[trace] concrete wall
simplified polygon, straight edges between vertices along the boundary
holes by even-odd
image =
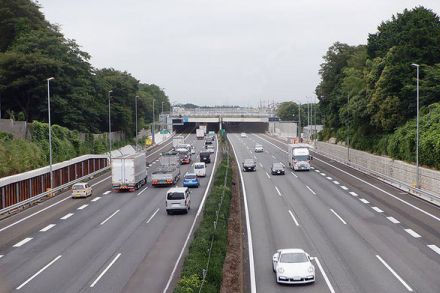
[[[272,134],[282,138],[293,137],[297,137],[297,124],[293,122],[287,122],[275,121],[273,122],[269,122],[269,129],[268,131]]]
[[[360,169],[364,169],[377,175],[383,179],[389,181],[398,181],[404,184],[404,185],[395,184],[404,189],[414,193],[413,187],[415,187],[416,181],[416,166],[402,161],[396,160],[386,157],[380,156],[357,150],[350,149],[348,154],[347,147],[323,142],[317,142],[315,146],[316,151],[330,158],[343,162]],[[440,195],[440,171],[420,167],[419,169],[420,173],[420,186],[422,190],[433,194]],[[349,157],[350,161],[348,161],[348,155]],[[406,184],[408,187],[404,188]]]
[[[12,134],[14,138],[19,139],[24,139],[27,137],[28,133],[28,125],[26,121],[15,121],[11,119],[0,119],[0,131]]]

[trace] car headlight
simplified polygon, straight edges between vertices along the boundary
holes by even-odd
[[[277,272],[281,274],[284,273],[284,269],[282,267],[278,267],[280,268],[277,268]]]
[[[308,269],[309,274],[310,273],[314,273],[315,269],[314,270],[314,266],[310,266]]]

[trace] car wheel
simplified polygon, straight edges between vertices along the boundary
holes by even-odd
[[[171,213],[171,211],[169,210],[167,210],[167,214],[170,215]]]

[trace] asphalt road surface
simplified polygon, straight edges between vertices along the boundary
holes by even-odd
[[[249,229],[251,233],[250,273],[251,277],[251,292],[345,292],[349,293],[358,292],[429,292],[440,293],[440,208],[413,197],[380,181],[323,157],[315,154],[312,163],[313,169],[307,172],[294,172],[287,167],[287,144],[263,134],[248,134],[247,138],[241,138],[239,134],[228,134],[240,163],[247,158],[257,158],[257,172],[242,172],[249,216]],[[316,271],[316,283],[308,285],[286,286],[277,285],[272,267],[272,256],[278,248],[302,248],[312,256]],[[273,176],[269,173],[272,162],[281,162],[286,165],[286,176]],[[255,143],[263,145],[265,151],[261,153],[254,153]]]
[[[83,199],[71,199],[69,191],[8,218],[0,222],[0,292],[124,292],[172,292],[176,276],[177,260],[182,261],[181,254],[183,246],[188,243],[188,236],[210,180],[216,154],[212,154],[212,163],[208,165],[207,176],[201,179],[201,187],[192,189],[191,209],[188,215],[167,215],[165,209],[165,194],[168,188],[154,188],[149,184],[134,192],[120,193],[111,191],[110,172],[90,181],[93,186],[93,196]],[[172,144],[168,142],[159,148],[147,154],[147,161],[152,162],[149,173],[157,167],[160,152],[170,149]],[[203,142],[192,134],[186,137],[186,142],[195,144],[197,154],[192,157],[198,161],[198,152],[203,148]],[[192,165],[181,165],[181,177],[190,169]],[[182,186],[182,178],[177,185]]]

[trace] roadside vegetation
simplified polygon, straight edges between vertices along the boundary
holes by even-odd
[[[185,259],[180,278],[173,293],[181,293],[204,292],[210,293],[219,292],[222,284],[223,269],[228,243],[228,221],[231,198],[232,170],[228,153],[224,153],[222,160],[214,176],[213,186],[206,200],[202,218],[199,226],[190,245],[188,254]]]

